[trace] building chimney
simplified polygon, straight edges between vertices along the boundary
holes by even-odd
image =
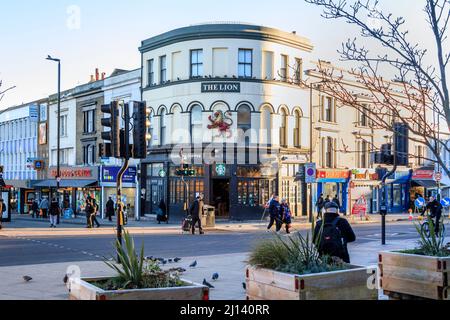
[[[104,80],[106,76],[106,73],[104,72],[103,71],[101,75],[102,77],[101,76],[102,80]]]
[[[99,70],[97,67],[95,70],[95,80],[98,81],[99,79]]]
[[[94,82],[95,80],[94,75],[91,75],[90,78],[90,82]]]
[[[292,31],[292,32],[295,36],[297,33],[296,31]]]

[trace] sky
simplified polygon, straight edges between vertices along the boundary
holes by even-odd
[[[0,110],[12,106],[46,97],[57,92],[57,64],[44,59],[49,55],[62,59],[62,89],[69,89],[77,85],[88,82],[96,67],[108,75],[116,68],[132,70],[140,67],[140,56],[138,48],[142,40],[176,28],[199,23],[221,21],[245,22],[272,27],[287,31],[296,31],[299,35],[309,38],[315,46],[314,57],[337,62],[340,56],[336,52],[342,42],[357,35],[355,27],[340,21],[326,20],[321,17],[321,9],[300,0],[227,0],[129,0],[125,1],[109,0],[18,0],[14,1],[0,0],[0,78],[3,82],[3,89],[12,86],[17,86],[14,90],[8,92],[0,103]],[[427,34],[423,10],[424,0],[380,0],[381,9],[407,17],[412,40],[426,44],[431,39]]]

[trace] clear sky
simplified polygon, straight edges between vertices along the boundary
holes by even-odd
[[[300,0],[129,0],[125,1],[109,0],[20,0],[12,1],[0,0],[0,77],[3,81],[3,88],[14,85],[18,87],[9,92],[0,103],[0,109],[41,98],[56,92],[56,64],[45,60],[48,54],[62,59],[63,72],[62,89],[68,89],[79,84],[88,82],[96,67],[108,75],[116,68],[131,69],[140,67],[140,57],[138,49],[141,41],[150,37],[175,28],[198,23],[217,21],[231,21],[246,22],[274,27],[287,31],[296,30],[298,34],[310,38],[315,46],[315,57],[336,62],[338,58],[336,51],[347,38],[355,35],[353,27],[341,22],[324,20],[320,15],[321,10]],[[380,5],[384,9],[408,18],[412,38],[419,42],[427,41],[423,10],[424,0],[380,0]]]

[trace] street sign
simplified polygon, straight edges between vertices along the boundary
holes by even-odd
[[[316,164],[314,163],[309,163],[305,165],[305,183],[316,183],[317,181],[317,171]]]
[[[415,206],[420,209],[424,207],[426,203],[424,198],[421,197],[415,200]]]
[[[441,200],[441,205],[445,208],[449,208],[450,206],[450,198],[445,198]]]
[[[435,174],[435,179],[438,183],[439,182],[442,180],[442,173],[438,172],[436,173]]]

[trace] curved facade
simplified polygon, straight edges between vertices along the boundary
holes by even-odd
[[[152,110],[150,154],[144,169],[147,177],[146,213],[150,212],[161,199],[168,203],[172,214],[181,214],[183,205],[187,198],[193,199],[197,192],[204,193],[208,204],[215,205],[219,216],[235,219],[260,219],[264,205],[274,191],[290,200],[296,214],[300,216],[305,209],[301,207],[306,191],[293,180],[301,164],[306,162],[309,148],[309,91],[301,86],[303,75],[303,61],[309,61],[312,48],[310,41],[295,34],[259,26],[236,24],[210,24],[181,28],[143,41],[140,49],[142,56],[142,98]],[[198,167],[198,177],[190,178],[188,197],[183,194],[184,188],[173,172],[179,165],[175,159],[181,147],[188,162]],[[213,149],[213,160],[208,162],[205,155],[210,154]]]

